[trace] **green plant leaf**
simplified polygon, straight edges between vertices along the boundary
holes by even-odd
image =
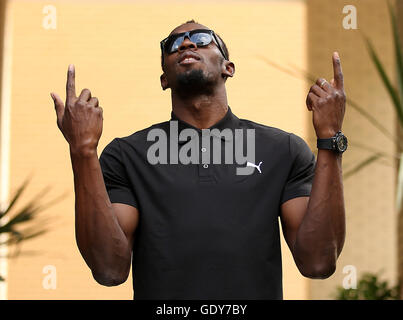
[[[21,209],[15,214],[4,224],[0,226],[0,233],[9,232],[14,225],[32,221],[39,212],[51,206],[51,205],[67,195],[67,192],[49,202],[45,204],[39,205],[37,204],[38,200],[43,198],[45,194],[49,191],[50,187],[46,187],[29,202]]]
[[[382,155],[378,153],[373,155],[372,155],[362,161],[354,167],[343,174],[343,180],[344,180],[355,174],[370,164],[374,162],[382,156]]]
[[[30,176],[25,180],[17,190],[11,200],[4,212],[0,212],[0,219],[8,213],[12,209],[14,205],[17,201],[28,185],[30,180],[31,180],[32,176]]]
[[[364,39],[366,43],[369,54],[379,74],[384,85],[392,100],[396,112],[401,125],[403,126],[403,112],[399,96],[397,90],[393,86],[387,75],[385,70],[369,38],[364,35]]]
[[[392,141],[398,146],[402,149],[403,149],[403,143],[374,117],[362,107],[352,99],[347,97],[346,100],[347,105],[353,108],[365,118],[376,128],[386,137],[390,139]]]
[[[400,300],[400,295],[399,290],[400,286],[399,285],[392,287],[389,285],[388,281],[380,281],[378,274],[376,274],[365,272],[360,278],[357,285],[357,289],[345,289],[341,286],[336,287],[335,298],[339,300],[393,300]]]
[[[47,222],[51,220],[43,217],[37,217],[38,213],[49,207],[62,198],[68,195],[68,191],[56,198],[45,203],[40,203],[50,189],[50,186],[44,188],[34,196],[32,200],[25,204],[21,209],[13,210],[17,202],[26,188],[31,177],[28,177],[17,190],[13,196],[6,210],[0,213],[0,219],[4,220],[4,222],[0,224],[0,233],[6,233],[7,237],[0,245],[16,245],[16,253],[14,256],[18,255],[20,250],[20,244],[24,241],[35,238],[43,234],[49,230],[46,226]]]
[[[390,2],[388,1],[387,1],[392,27],[394,43],[395,55],[397,67],[398,89],[399,87],[399,99],[402,104],[403,94],[403,60],[400,40],[397,22],[396,21],[396,16],[392,6]],[[399,106],[402,108],[402,105]]]
[[[5,224],[0,227],[0,233],[8,232],[12,229],[14,225],[19,224],[30,221],[33,219],[35,214],[37,210],[33,208],[28,207],[23,209],[19,212],[12,216]]]
[[[402,149],[403,149],[403,143],[399,141],[395,135],[393,134],[374,117],[361,106],[353,100],[347,96],[346,99],[346,104],[356,110],[360,114],[376,128],[389,139]],[[296,72],[278,64],[264,57],[258,55],[257,57],[265,62],[269,65],[275,68],[296,78],[300,79],[314,83],[318,77],[313,76],[312,74],[295,66],[292,66],[293,69],[298,71]]]
[[[354,109],[365,118],[384,135],[395,143],[395,144],[403,149],[403,145],[399,139],[393,134],[381,123],[361,106],[347,95],[346,100],[346,105]],[[312,74],[293,65],[292,64],[293,69],[298,70],[304,77],[306,79],[314,83],[318,77],[313,76]]]
[[[403,198],[403,151],[400,158],[398,171],[397,178],[396,198],[396,202],[395,205],[398,213],[399,212],[401,211],[401,209]]]
[[[359,142],[349,137],[348,144],[350,147],[359,148],[363,150],[369,151],[373,153],[377,153],[381,155],[381,156],[385,158],[389,158],[391,160],[400,160],[401,156],[398,154],[393,154],[379,150],[379,149],[372,147],[374,146],[369,146],[365,144]]]

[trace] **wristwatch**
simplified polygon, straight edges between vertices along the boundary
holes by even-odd
[[[347,137],[343,135],[342,131],[338,131],[333,137],[324,139],[317,139],[317,148],[320,149],[325,149],[332,150],[337,153],[342,153],[347,150],[348,142]]]

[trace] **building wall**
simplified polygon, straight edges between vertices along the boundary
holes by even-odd
[[[2,94],[3,86],[4,62],[7,62],[7,56],[4,49],[5,48],[7,39],[5,26],[6,14],[6,2],[1,0],[0,5],[0,28],[0,99],[1,103],[0,118],[0,188],[0,210],[4,211],[8,196],[8,160],[6,155],[7,151],[8,143],[4,143],[8,138],[8,134],[9,132],[7,124],[8,119],[6,110],[9,110],[5,105],[6,96]],[[0,276],[4,277],[7,273],[7,259],[0,259]],[[0,297],[7,295],[7,285],[5,281],[0,281]],[[7,246],[3,245],[2,247],[0,244],[0,257],[4,257],[7,256]],[[0,243],[7,241],[7,235],[1,233],[0,238]],[[4,219],[1,219],[0,225],[5,224]]]
[[[323,76],[330,80],[332,76],[331,55],[333,51],[339,51],[343,68],[345,88],[348,97],[356,102],[387,128],[394,136],[396,120],[394,109],[373,64],[369,58],[361,33],[369,36],[387,69],[388,74],[394,79],[394,56],[390,23],[386,2],[382,0],[355,0],[351,1],[337,0],[331,1],[307,0],[308,69],[314,74]],[[397,282],[397,247],[396,243],[397,229],[396,211],[394,204],[396,169],[393,157],[389,157],[370,165],[344,181],[344,193],[346,208],[347,231],[345,245],[338,262],[335,274],[327,280],[310,280],[310,299],[329,299],[333,297],[335,287],[342,285],[344,276],[343,268],[348,265],[355,266],[359,278],[365,272],[379,273],[382,279],[388,280],[391,285]],[[343,171],[345,172],[372,154],[367,148],[384,152],[391,155],[395,154],[395,145],[355,110],[351,106],[347,105],[343,126],[343,130],[350,142],[349,148],[343,156]],[[354,5],[357,10],[358,30],[344,30],[342,23],[344,17],[343,8],[347,5]]]
[[[171,107],[169,91],[162,91],[159,83],[160,69],[159,41],[178,25],[192,18],[214,29],[225,39],[236,68],[235,76],[227,81],[227,91],[230,106],[237,116],[289,131],[306,138],[311,123],[307,119],[311,116],[305,107],[306,87],[305,82],[293,78],[271,67],[258,56],[263,56],[280,64],[294,64],[306,69],[306,50],[305,5],[303,1],[225,1],[221,2],[155,1],[51,1],[57,12],[57,29],[46,29],[42,26],[45,15],[42,10],[50,2],[17,0],[10,3],[10,13],[13,18],[12,76],[11,91],[10,192],[14,191],[29,175],[34,175],[24,197],[26,202],[36,196],[44,186],[51,186],[51,190],[42,199],[45,203],[67,191],[68,196],[53,206],[45,210],[42,215],[52,218],[50,232],[23,244],[20,257],[8,261],[8,299],[132,299],[131,275],[125,284],[112,288],[102,287],[94,281],[76,246],[74,228],[74,195],[73,176],[67,144],[56,125],[56,115],[49,92],[56,92],[64,99],[67,67],[70,62],[76,65],[76,92],[88,87],[99,99],[104,111],[103,133],[98,148],[98,155],[113,138],[126,136],[149,125],[169,119]],[[284,262],[284,295],[286,299],[303,299],[307,297],[307,280],[298,273],[288,249],[282,239]],[[47,265],[56,266],[57,289],[45,290],[42,284],[45,276],[43,269]]]

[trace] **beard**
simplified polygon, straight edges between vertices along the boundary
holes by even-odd
[[[216,86],[216,82],[214,78],[204,74],[202,69],[193,69],[192,70],[184,72],[178,75],[176,79],[176,83],[175,90],[177,94],[183,98],[194,96],[205,95],[212,95]]]

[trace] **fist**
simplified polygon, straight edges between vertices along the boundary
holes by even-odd
[[[66,101],[65,105],[57,94],[51,93],[55,108],[57,117],[57,125],[70,146],[71,150],[79,152],[92,151],[96,150],[100,138],[102,133],[103,121],[103,110],[100,106],[97,98],[91,96],[91,92],[87,89],[83,89],[77,98],[75,88],[75,70],[73,64],[68,67],[66,90]]]
[[[343,77],[339,55],[335,52],[333,55],[333,64],[334,78],[329,82],[322,78],[317,79],[316,84],[312,85],[307,96],[306,103],[308,110],[313,112],[313,123],[316,134],[318,138],[329,138],[335,135],[339,131],[341,131],[345,111],[346,97],[344,90]]]

